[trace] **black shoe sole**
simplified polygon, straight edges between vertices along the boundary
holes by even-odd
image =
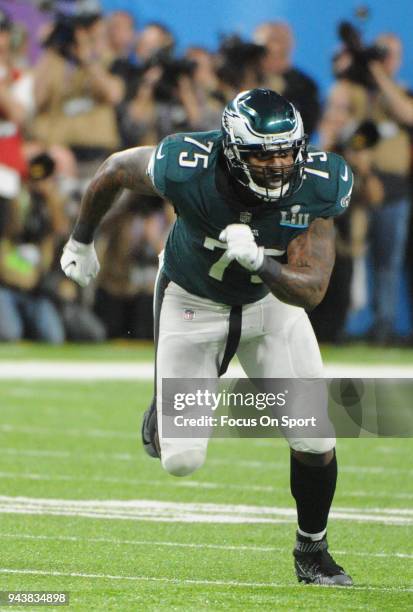
[[[353,586],[353,583],[351,579],[351,583],[346,584],[334,583],[325,583],[315,582],[308,578],[297,576],[298,581],[299,583],[308,584],[306,585],[311,584],[318,586],[340,587],[349,587]]]

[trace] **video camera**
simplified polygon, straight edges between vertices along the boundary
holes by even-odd
[[[388,52],[386,48],[376,45],[366,46],[362,41],[361,35],[358,29],[349,22],[343,20],[338,27],[338,33],[340,40],[344,43],[345,49],[351,56],[352,61],[350,66],[340,72],[338,76],[342,78],[346,78],[371,90],[377,89],[374,79],[370,73],[368,65],[370,61],[383,61],[387,56]]]
[[[195,62],[186,58],[175,57],[172,52],[172,49],[166,49],[164,48],[154,53],[146,62],[142,69],[143,74],[151,68],[157,66],[162,69],[162,76],[155,88],[155,98],[159,101],[166,101],[170,100],[181,76],[185,76],[192,77],[194,71],[196,66]]]
[[[370,120],[364,120],[358,124],[344,143],[344,148],[357,152],[372,148],[380,141],[380,134],[376,124]]]
[[[223,82],[228,84],[237,89],[241,86],[246,70],[249,68],[253,69],[259,81],[263,79],[263,73],[261,65],[261,59],[266,55],[266,50],[264,46],[253,43],[243,41],[238,35],[230,35],[222,39],[218,52],[219,63],[217,71],[217,75]]]

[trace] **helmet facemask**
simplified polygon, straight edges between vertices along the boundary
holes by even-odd
[[[231,174],[241,183],[253,191],[255,195],[269,201],[277,201],[287,197],[296,191],[301,186],[306,158],[306,138],[304,137],[293,146],[289,143],[269,148],[261,147],[257,148],[239,145],[228,145],[225,152]],[[272,155],[271,153],[292,155],[292,163],[288,165],[278,163],[274,156],[273,163],[265,165],[258,164],[249,160],[251,155],[261,156],[260,153]]]

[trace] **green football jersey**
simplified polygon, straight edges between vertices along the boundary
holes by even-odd
[[[252,303],[264,297],[270,291],[257,275],[248,271],[235,261],[230,262],[226,257],[226,245],[218,240],[220,233],[228,224],[243,223],[250,225],[258,246],[264,246],[266,255],[276,258],[283,258],[290,241],[306,230],[314,219],[333,217],[342,214],[349,205],[353,180],[351,169],[340,156],[310,147],[302,184],[298,191],[291,196],[278,202],[276,206],[263,203],[254,209],[243,210],[241,200],[235,207],[228,190],[221,189],[222,177],[229,177],[222,169],[222,134],[219,130],[199,133],[182,133],[169,136],[160,142],[153,155],[148,170],[156,190],[173,204],[178,217],[170,232],[165,249],[164,270],[169,278],[189,292],[228,305],[238,305]]]

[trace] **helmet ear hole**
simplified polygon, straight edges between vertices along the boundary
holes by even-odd
[[[275,92],[268,89],[253,89],[239,94],[225,107],[222,119],[223,148],[228,170],[237,181],[252,191],[256,197],[270,203],[284,199],[297,191],[301,187],[307,154],[307,141],[300,114],[290,102]],[[255,157],[259,157],[271,159],[271,152],[286,156],[287,152],[293,152],[293,163],[289,165],[281,164],[278,169],[270,164],[265,169],[250,162],[249,156],[255,153]]]

